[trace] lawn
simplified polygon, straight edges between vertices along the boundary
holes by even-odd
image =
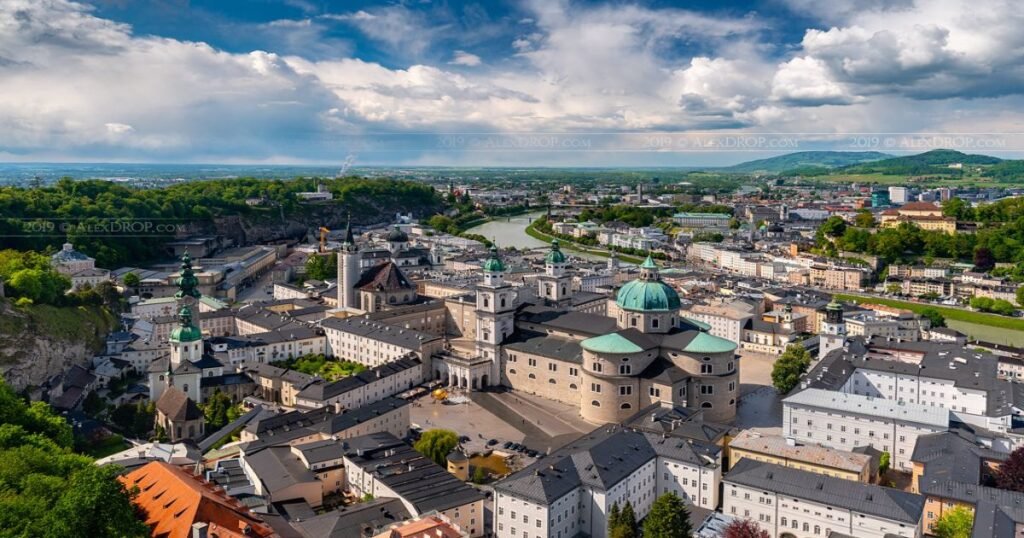
[[[872,303],[906,309],[918,313],[929,308],[939,312],[947,319],[979,325],[1017,331],[1024,331],[1024,319],[1003,316],[929,304],[866,296],[843,294],[836,294],[836,298],[840,300],[861,303]]]

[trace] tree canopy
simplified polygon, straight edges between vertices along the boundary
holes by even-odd
[[[453,431],[444,429],[433,429],[425,432],[421,435],[420,439],[415,442],[413,448],[442,467],[447,467],[446,457],[459,443],[459,439],[457,433]]]
[[[964,506],[959,506],[945,512],[935,523],[933,529],[934,534],[939,538],[970,538],[972,534],[974,519],[973,512]]]
[[[737,519],[726,526],[722,534],[722,538],[771,538],[771,534],[766,530],[762,529],[758,524],[748,519]]]
[[[1000,465],[995,474],[996,483],[998,488],[1021,492],[1024,492],[1024,447],[1020,447],[1013,451],[1009,456],[1005,462]]]
[[[689,538],[693,532],[689,520],[689,512],[683,500],[673,492],[667,492],[658,497],[653,504],[643,523],[643,537],[648,538]]]
[[[789,344],[782,356],[778,358],[773,366],[771,374],[773,385],[781,394],[789,393],[799,382],[800,376],[804,374],[810,366],[812,358],[809,352],[800,344]]]
[[[90,458],[73,453],[72,429],[63,418],[54,414],[46,403],[26,404],[0,379],[0,491],[0,528],[5,536],[34,536],[58,538],[87,536],[101,538],[149,536],[149,529],[137,519],[131,501],[132,495],[117,479],[117,468],[95,466]]]

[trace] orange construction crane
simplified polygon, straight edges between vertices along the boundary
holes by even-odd
[[[331,231],[327,228],[322,226],[319,228],[320,236],[320,242],[319,249],[320,253],[326,253],[326,244],[327,234]]]

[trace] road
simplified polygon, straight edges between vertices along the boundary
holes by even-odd
[[[268,270],[248,287],[238,292],[236,298],[236,302],[253,302],[273,299],[273,293],[266,293],[264,289],[272,283],[272,279],[273,271]]]

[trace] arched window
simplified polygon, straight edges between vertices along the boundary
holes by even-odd
[[[531,373],[528,376],[529,379],[536,379],[536,378],[535,374]]]
[[[594,399],[591,403],[591,405],[595,407],[599,407],[601,406],[599,401],[595,400]]]
[[[164,381],[164,379],[165,379],[163,375],[160,375],[159,377],[159,381]]]
[[[631,404],[627,403],[623,403],[620,405],[620,409],[631,409]]]
[[[703,402],[701,405],[702,408],[712,408],[712,403],[710,402]]]
[[[187,383],[183,385],[183,389],[181,390],[187,394],[189,389],[189,385]]]
[[[509,374],[513,374],[512,375],[516,374],[516,370],[514,369],[510,369],[509,372]]]
[[[561,288],[561,292],[563,296],[567,294],[567,291],[565,286],[563,285]]]
[[[391,296],[388,298],[388,302],[391,304],[392,304],[396,303],[396,299],[395,296]]]
[[[552,385],[556,384],[556,380],[552,378],[549,378],[549,384],[553,384]]]
[[[506,299],[503,295],[500,299],[500,307],[504,308],[506,305]]]
[[[486,296],[484,296],[483,299],[483,307],[489,307],[489,298]]]
[[[403,302],[408,302],[409,300],[409,295],[407,294],[406,293],[403,297]]]
[[[575,383],[571,383],[569,386],[570,389],[573,390],[578,390],[578,388],[576,384]]]

